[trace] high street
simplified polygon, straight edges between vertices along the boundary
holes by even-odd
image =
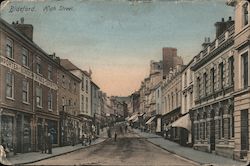
[[[87,148],[64,155],[52,158],[35,163],[32,163],[32,165],[182,165],[189,166],[198,165],[198,164],[173,154],[158,147],[149,142],[144,138],[140,137],[136,134],[130,131],[128,134],[119,134],[116,143],[113,138],[91,147]]]

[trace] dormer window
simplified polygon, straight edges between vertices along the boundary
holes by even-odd
[[[247,2],[243,5],[242,9],[243,7],[243,26],[249,25],[248,24],[248,16],[249,18],[248,14],[249,16],[248,11],[248,2]]]

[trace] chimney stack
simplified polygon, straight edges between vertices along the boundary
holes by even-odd
[[[216,38],[217,38],[222,34],[231,26],[234,24],[234,20],[233,22],[232,17],[229,17],[228,21],[225,22],[223,17],[221,21],[222,22],[217,22],[215,23],[216,31]]]
[[[13,21],[12,26],[28,38],[28,39],[33,40],[33,26],[30,24],[24,24],[24,19],[23,16],[20,20],[21,23],[19,24],[17,20],[15,24]]]

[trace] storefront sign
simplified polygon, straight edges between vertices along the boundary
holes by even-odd
[[[32,79],[37,82],[52,89],[57,90],[58,88],[58,86],[54,83],[50,81],[35,73],[34,73],[28,69],[12,61],[5,57],[1,56],[0,57],[0,64],[13,70],[31,79]]]

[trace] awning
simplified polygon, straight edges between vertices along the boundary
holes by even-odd
[[[129,121],[134,119],[137,118],[138,114],[135,114],[131,116],[128,120]]]
[[[138,115],[136,118],[131,121],[133,122],[137,122],[139,120]]]
[[[152,117],[144,124],[148,125],[146,124],[151,124],[151,123],[155,118],[155,116]]]
[[[181,117],[170,125],[173,127],[179,127],[187,129],[190,133],[191,131],[191,122],[189,114],[187,114]]]

